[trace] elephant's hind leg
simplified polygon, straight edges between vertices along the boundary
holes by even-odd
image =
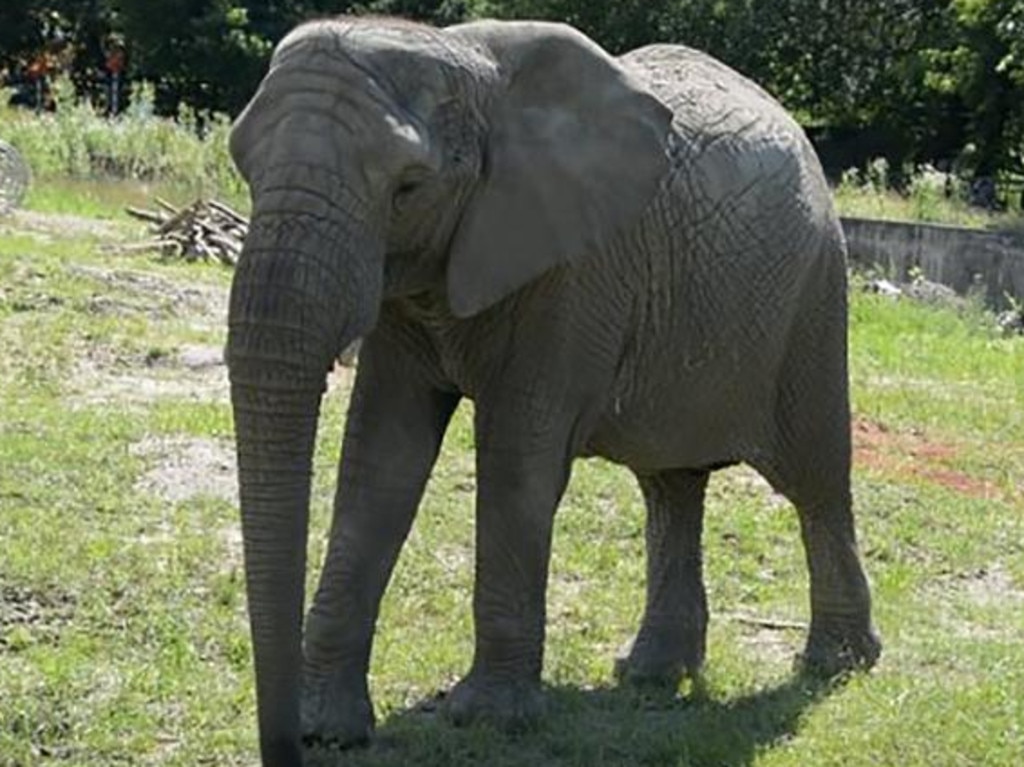
[[[810,578],[811,626],[805,649],[798,661],[802,670],[828,677],[859,668],[870,668],[876,661],[882,648],[872,624],[869,584],[858,555],[851,506],[848,463],[838,462],[828,469],[819,462],[814,473],[764,471],[778,491],[787,496],[797,508]]]
[[[843,296],[833,296],[822,311],[800,326],[780,382],[771,455],[751,462],[797,508],[810,578],[811,628],[801,663],[805,670],[828,676],[875,664],[882,647],[872,625],[870,588],[857,551],[850,486],[851,448],[845,345],[845,316],[835,314],[843,309]]]
[[[640,628],[627,656],[618,661],[616,671],[621,681],[676,690],[684,675],[696,677],[704,661],[707,619],[707,605],[702,573],[701,539],[703,523],[704,497],[709,475],[708,471],[674,470],[638,477],[647,508],[646,536],[647,564],[646,607]]]
[[[830,678],[847,671],[874,666],[881,652],[881,643],[872,625],[869,586],[857,553],[849,504],[837,499],[829,504],[801,503],[798,507],[802,535],[811,580],[811,626],[805,649],[798,661],[803,670]]]

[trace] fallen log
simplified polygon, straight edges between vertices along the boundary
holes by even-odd
[[[180,259],[189,262],[216,262],[231,267],[235,266],[241,254],[245,237],[249,228],[249,220],[226,204],[216,200],[199,199],[187,206],[180,208],[156,196],[154,200],[158,209],[152,210],[135,207],[125,208],[128,214],[149,224],[150,237],[139,242],[113,246],[116,251],[126,253],[152,251],[159,252],[164,259]],[[339,355],[339,364],[344,367],[355,367],[360,343],[358,339]]]
[[[129,206],[125,210],[130,216],[150,223],[163,224],[166,220],[166,216],[157,212]]]

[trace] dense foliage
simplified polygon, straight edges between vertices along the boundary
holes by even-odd
[[[615,53],[658,40],[680,42],[705,49],[761,83],[782,100],[826,147],[825,161],[837,170],[885,154],[896,169],[906,162],[944,161],[966,176],[1024,171],[1024,0],[580,0],[168,0],[6,0],[0,9],[0,64],[15,65],[48,47],[62,50],[66,66],[74,69],[83,88],[104,76],[104,58],[112,45],[123,45],[127,56],[127,79],[155,83],[159,111],[174,114],[182,102],[196,109],[236,113],[253,89],[276,41],[296,22],[312,16],[340,13],[387,13],[444,25],[479,16],[556,19],[571,22]]]

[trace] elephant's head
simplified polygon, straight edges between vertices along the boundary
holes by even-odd
[[[228,355],[237,436],[247,584],[255,659],[262,750],[268,763],[297,759],[299,678],[310,468],[320,400],[329,366],[341,348],[372,330],[382,300],[429,290],[446,297],[453,315],[462,319],[484,310],[554,265],[581,255],[633,223],[652,198],[665,171],[670,112],[591,41],[567,27],[553,24],[484,22],[439,30],[398,22],[349,19],[317,22],[298,28],[280,44],[258,92],[233,129],[230,151],[252,190],[252,223],[231,292]]]

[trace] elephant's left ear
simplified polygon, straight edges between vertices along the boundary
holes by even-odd
[[[453,238],[447,280],[450,307],[456,316],[466,317],[481,311],[556,265],[584,255],[635,223],[653,197],[668,168],[667,145],[672,113],[595,43],[566,25],[531,22],[483,22],[462,27],[459,34],[475,38],[493,52],[501,77],[501,90],[495,97],[486,147],[483,175]]]

